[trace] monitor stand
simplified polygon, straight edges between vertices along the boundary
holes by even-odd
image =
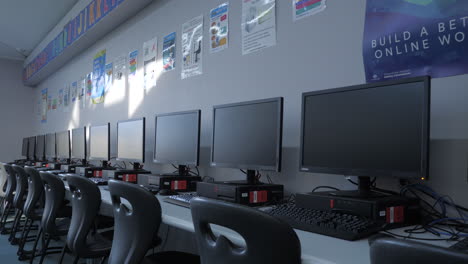
[[[256,170],[247,170],[246,173],[246,180],[236,181],[228,181],[224,182],[225,184],[236,185],[262,185],[263,183],[259,181],[256,174]]]
[[[371,178],[366,176],[359,176],[358,179],[358,188],[357,190],[347,191],[337,191],[329,192],[331,196],[344,197],[353,198],[368,199],[372,199],[386,197],[390,195],[378,192],[376,192],[371,190],[372,185]]]

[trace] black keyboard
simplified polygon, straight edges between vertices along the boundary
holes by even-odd
[[[464,251],[468,250],[468,237],[466,238],[465,238],[459,241],[451,246],[449,247],[452,249],[460,251]]]
[[[94,178],[87,178],[92,181],[97,185],[106,185],[108,184],[108,180],[106,179],[100,178],[94,177],[96,178],[92,177]]]
[[[190,202],[193,198],[197,197],[196,193],[185,193],[183,194],[167,196],[169,197],[165,198],[165,202],[166,202],[178,205],[189,208],[190,206]]]
[[[361,239],[383,230],[383,226],[369,219],[353,215],[343,213],[306,209],[297,207],[293,204],[282,204],[265,211],[266,213],[283,220],[289,224],[294,228],[306,231],[351,241]]]

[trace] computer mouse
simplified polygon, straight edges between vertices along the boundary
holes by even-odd
[[[164,196],[175,195],[178,193],[176,192],[171,190],[165,189],[161,189],[163,190],[159,190],[158,194]]]

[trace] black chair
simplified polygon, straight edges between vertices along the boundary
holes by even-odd
[[[391,238],[380,238],[371,243],[370,250],[371,264],[413,264],[417,263],[432,264],[448,263],[453,264],[464,264],[468,263],[468,253],[453,250],[422,243],[407,240]]]
[[[8,176],[3,163],[0,162],[0,204],[3,204],[6,194],[5,192],[7,180]],[[0,210],[2,209],[1,207]]]
[[[1,234],[5,234],[8,232],[8,228],[7,230],[6,225],[8,222],[8,217],[13,211],[14,213],[13,202],[14,196],[16,188],[16,176],[14,171],[11,165],[7,164],[4,164],[4,167],[7,173],[7,187],[5,192],[5,196],[3,206],[2,215],[0,219],[0,230]]]
[[[19,239],[16,237],[16,233],[21,229],[21,219],[23,212],[25,202],[26,194],[27,196],[28,177],[26,173],[22,167],[13,164],[12,168],[14,169],[16,178],[16,187],[15,194],[13,200],[13,209],[14,207],[16,212],[15,217],[10,233],[9,241],[14,245],[18,243]]]
[[[20,260],[24,260],[26,256],[23,254],[31,252],[24,252],[24,247],[29,238],[29,234],[33,226],[33,223],[41,220],[43,213],[43,206],[42,202],[44,190],[44,186],[40,176],[37,170],[33,168],[24,168],[24,172],[25,172],[28,178],[28,193],[24,205],[23,213],[26,219],[21,237],[19,244],[18,255]]]
[[[201,198],[196,198],[191,201],[191,209],[195,230],[195,234],[199,251],[201,256],[201,263],[206,264],[236,264],[240,263],[245,264],[256,264],[260,263],[281,264],[301,264],[301,249],[300,242],[294,230],[287,224],[282,221],[257,210],[244,206],[211,199]],[[244,238],[246,246],[236,245],[222,235],[216,238],[211,229],[210,224],[226,227],[237,232]]]
[[[112,180],[108,183],[114,209],[114,216],[115,222],[113,242],[108,264],[119,264],[148,263],[156,263],[160,264],[165,263],[200,263],[199,257],[191,254],[179,252],[161,252],[145,258],[145,256],[149,249],[156,246],[159,241],[157,234],[161,221],[161,207],[157,198],[152,194],[137,185],[118,181]],[[131,208],[122,203],[122,199],[127,200]]]
[[[63,212],[63,208],[65,204],[64,198],[65,196],[65,187],[63,181],[57,176],[53,174],[45,172],[40,172],[40,176],[44,186],[45,203],[39,232],[33,247],[30,262],[32,264],[34,259],[36,256],[36,251],[39,240],[43,241],[42,242],[40,263],[43,263],[45,256],[51,254],[59,253],[62,251],[53,251],[63,247],[49,247],[49,244],[52,238],[63,236],[67,235],[70,223],[70,221]]]
[[[102,258],[101,263],[104,263],[110,252],[112,242],[104,237],[94,230],[93,226],[101,204],[101,194],[97,185],[92,181],[84,177],[74,175],[66,177],[72,196],[71,200],[72,208],[72,216],[70,225],[70,229],[67,236],[67,248],[72,252],[75,257],[74,263],[77,263],[80,258]],[[62,262],[65,252],[65,248],[64,248],[60,262]]]

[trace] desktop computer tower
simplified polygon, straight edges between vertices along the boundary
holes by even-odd
[[[145,174],[138,178],[138,183],[142,185],[149,185],[158,186],[160,190],[169,190],[179,192],[191,192],[196,191],[196,187],[198,182],[199,182],[203,179],[198,176],[190,176],[168,175]]]
[[[197,194],[204,197],[221,200],[251,206],[258,206],[283,201],[284,190],[283,185],[273,184],[254,184],[254,185],[223,182],[199,182],[197,185]]]

